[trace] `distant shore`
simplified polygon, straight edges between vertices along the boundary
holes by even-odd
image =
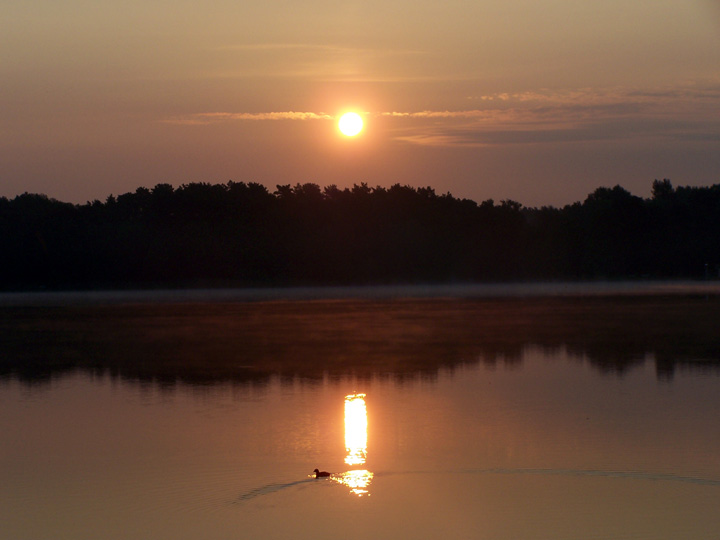
[[[279,186],[273,194],[257,183],[189,184],[176,189],[166,183],[83,205],[64,203],[39,194],[24,194],[11,200],[0,197],[0,291],[46,291],[118,289],[239,288],[252,287],[250,297],[276,286],[288,294],[307,296],[305,287],[316,287],[342,297],[358,285],[369,286],[372,295],[395,296],[396,284],[443,284],[455,296],[463,284],[596,282],[633,283],[645,280],[720,280],[720,184],[705,188],[676,187],[666,180],[653,182],[652,199],[638,198],[619,186],[598,188],[583,201],[561,208],[526,208],[512,200],[478,202],[435,193],[434,189],[395,185],[387,189],[364,184],[344,189],[307,184]],[[471,296],[514,295],[517,287],[473,285]],[[400,292],[412,296],[430,294],[423,285],[412,286],[421,292]],[[566,294],[562,286],[550,285],[551,294]]]
[[[720,295],[720,281],[651,280],[647,281],[607,281],[496,283],[472,284],[421,284],[364,286],[212,288],[151,289],[71,291],[0,292],[0,306],[30,306],[82,304],[165,303],[210,302],[237,302],[282,300],[383,299],[420,298],[465,298],[470,299],[536,297],[609,296]]]

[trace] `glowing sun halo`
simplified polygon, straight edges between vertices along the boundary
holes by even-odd
[[[349,137],[357,135],[363,129],[363,121],[360,115],[353,112],[349,112],[342,115],[339,120],[338,125],[339,130],[345,135]]]

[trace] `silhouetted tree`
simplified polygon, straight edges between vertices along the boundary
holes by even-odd
[[[583,201],[560,208],[526,208],[512,200],[476,202],[436,193],[432,187],[415,188],[398,184],[387,187],[371,187],[365,183],[341,189],[334,185],[321,188],[314,183],[278,185],[273,193],[257,183],[229,182],[225,184],[191,183],[175,188],[167,183],[76,206],[27,192],[12,199],[0,198],[0,285],[3,289],[100,287],[325,284],[472,281],[490,280],[716,276],[720,257],[720,185],[706,188],[673,187],[669,180],[654,181],[651,199],[638,198],[619,186],[598,188]]]

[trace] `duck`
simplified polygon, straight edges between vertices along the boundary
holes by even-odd
[[[328,477],[332,474],[326,471],[320,471],[316,468],[313,472],[315,473],[315,478],[326,477]]]

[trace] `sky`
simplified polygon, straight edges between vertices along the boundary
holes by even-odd
[[[41,193],[67,202],[81,203],[167,182],[175,186],[193,182],[259,182],[273,192],[277,184],[313,183],[346,187],[365,182],[371,186],[405,184],[478,201],[513,199],[527,206],[562,205],[582,200],[598,187],[620,185],[639,196],[649,197],[653,179],[669,178],[675,186],[720,184],[720,0],[333,0],[203,0],[4,0],[0,5],[0,196],[12,197],[23,192]],[[365,127],[357,137],[346,137],[337,130],[337,116],[350,109],[363,115]]]

